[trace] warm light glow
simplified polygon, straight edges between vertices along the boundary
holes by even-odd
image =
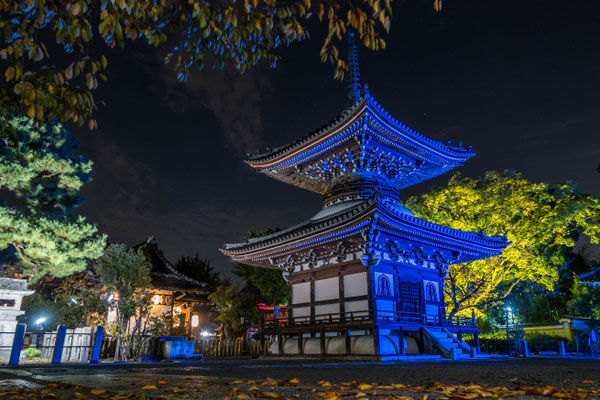
[[[217,334],[206,331],[201,331],[201,335],[202,337],[206,337],[217,336],[215,335]]]
[[[181,307],[179,306],[178,305],[175,309],[176,314],[177,313],[181,313],[182,311]]]
[[[197,315],[193,315],[191,319],[191,323],[192,327],[197,327],[199,324],[199,316]]]
[[[152,299],[152,301],[154,305],[158,305],[160,302],[160,296],[158,295],[154,295]]]
[[[38,318],[35,322],[36,326],[37,325],[43,324],[46,320],[46,318],[44,317],[40,318]]]

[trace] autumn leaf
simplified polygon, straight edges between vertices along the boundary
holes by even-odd
[[[159,383],[157,384],[164,385],[168,384],[168,381],[165,380],[161,380],[157,382]]]
[[[247,390],[250,391],[256,391],[260,389],[258,386],[252,385],[254,386],[252,386]]]
[[[278,394],[274,392],[263,392],[261,393],[263,397],[271,399],[279,399],[281,396]]]
[[[91,392],[90,393],[94,394],[95,395],[100,395],[105,393],[107,391],[104,389],[93,389],[89,391]]]
[[[158,388],[157,386],[153,385],[146,385],[142,387],[142,390],[157,390]]]
[[[373,386],[369,384],[360,384],[359,387],[360,390],[363,391],[369,390],[373,388]]]
[[[299,378],[293,378],[289,380],[288,383],[297,384],[301,382]]]

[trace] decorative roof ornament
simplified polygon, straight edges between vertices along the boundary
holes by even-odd
[[[360,101],[361,97],[361,89],[359,68],[358,61],[358,55],[353,32],[349,31],[348,36],[348,96],[350,100],[354,103]]]

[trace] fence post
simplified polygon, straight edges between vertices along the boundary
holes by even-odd
[[[14,336],[12,348],[10,356],[9,365],[14,366],[18,366],[19,364],[20,356],[22,348],[24,337],[26,329],[26,324],[19,323],[17,324]]]
[[[104,328],[101,326],[97,326],[95,331],[94,338],[92,353],[90,363],[94,364],[99,363],[100,356],[103,338]]]
[[[560,341],[558,344],[558,352],[560,356],[565,356],[566,354],[565,347],[565,343],[564,341]]]
[[[62,356],[66,334],[66,329],[67,329],[65,325],[61,325],[58,327],[57,334],[54,349],[52,360],[52,364],[60,364]]]
[[[525,359],[530,357],[530,354],[528,342],[527,340],[523,340],[523,351]]]

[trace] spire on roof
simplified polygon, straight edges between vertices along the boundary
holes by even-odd
[[[358,56],[353,32],[349,31],[348,36],[348,96],[352,102],[359,101],[361,97],[361,90],[359,69],[358,62]]]

